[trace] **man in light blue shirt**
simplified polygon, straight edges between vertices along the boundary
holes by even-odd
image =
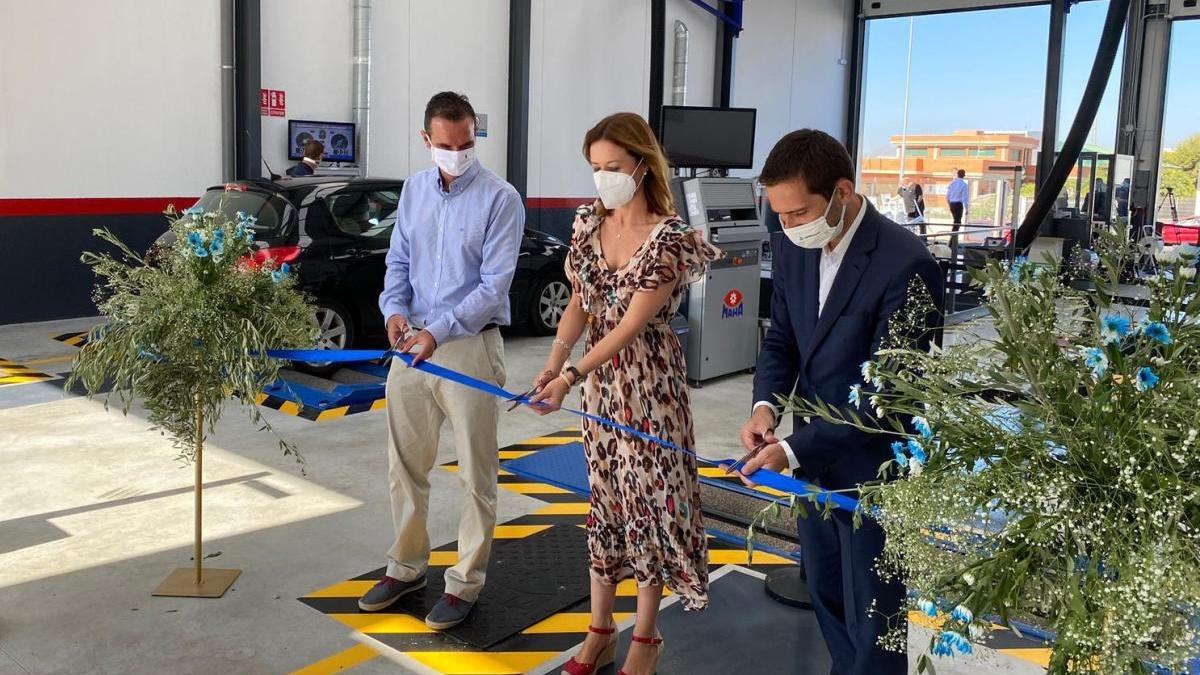
[[[479,164],[474,154],[476,114],[466,97],[449,91],[435,95],[427,105],[422,136],[436,165],[407,178],[398,203],[380,306],[392,345],[413,354],[416,362],[431,359],[444,366],[501,386],[505,383],[503,345],[498,326],[510,324],[509,290],[516,269],[525,218],[521,197],[513,187]],[[364,611],[378,611],[393,605],[401,596],[425,588],[430,548],[426,525],[430,487],[428,476],[436,460],[441,426],[448,419],[453,428],[462,485],[466,491],[458,532],[458,563],[445,572],[445,592],[424,620],[433,630],[446,630],[464,620],[483,588],[496,517],[498,403],[491,395],[433,377],[393,359],[386,386],[389,427],[389,477],[395,534],[385,577],[358,601]]]
[[[963,216],[968,206],[969,198],[969,188],[965,178],[965,170],[958,168],[956,178],[951,182],[947,188],[946,198],[950,208],[954,224],[958,225],[962,224]]]

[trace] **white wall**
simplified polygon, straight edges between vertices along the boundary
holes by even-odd
[[[286,117],[261,116],[263,158],[275,173],[282,174],[295,161],[287,160],[287,119],[352,122],[352,4],[350,0],[261,0],[261,88],[283,90],[286,95]]]
[[[79,2],[75,0],[38,0],[34,2],[0,1],[0,198],[134,197],[193,196],[221,180],[220,17],[218,3],[187,0],[107,0],[103,2]]]
[[[580,151],[584,134],[596,121],[613,112],[630,111],[645,115],[648,107],[649,67],[649,3],[644,0],[533,0],[531,12],[528,195],[532,197],[582,197],[596,193],[589,169]]]
[[[785,133],[802,128],[815,128],[826,132],[844,142],[850,46],[850,15],[852,3],[845,0],[758,0],[744,3],[743,32],[737,40],[731,105],[758,108],[755,150],[755,165],[752,170],[731,172],[743,176],[757,176],[771,148]]]
[[[507,159],[508,3],[502,0],[388,0],[373,3],[369,172],[373,176],[404,177],[431,164],[418,133],[428,99],[438,91],[453,90],[467,95],[476,111],[488,116],[488,136],[477,142],[481,162],[503,177]],[[287,118],[352,121],[353,6],[351,0],[264,0],[262,12],[263,52],[262,87],[287,91]],[[264,155],[278,173],[286,167],[286,118],[263,116]],[[315,25],[323,27],[319,46],[313,49],[302,36]]]

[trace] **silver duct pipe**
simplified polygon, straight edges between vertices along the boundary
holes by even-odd
[[[356,131],[356,157],[360,174],[365,177],[368,173],[370,86],[371,36],[371,0],[354,0],[353,22],[354,26],[353,53],[353,80],[352,97],[353,115]]]
[[[676,19],[674,33],[674,57],[673,78],[672,105],[686,105],[687,83],[688,47],[689,38],[687,25]]]
[[[236,155],[235,88],[234,11],[233,5],[234,0],[221,0],[220,7],[221,42],[220,46],[221,72],[221,119],[222,139],[221,168],[222,182],[230,182],[235,179],[236,169],[235,159]]]

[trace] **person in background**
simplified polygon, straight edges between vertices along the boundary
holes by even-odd
[[[1130,179],[1126,178],[1114,189],[1114,194],[1117,201],[1116,207],[1117,211],[1117,216],[1121,218],[1128,218],[1129,211],[1128,209],[1130,186]]]
[[[851,385],[862,384],[860,365],[872,359],[889,333],[890,319],[908,300],[910,282],[920,279],[934,299],[942,296],[942,277],[936,262],[917,237],[881,215],[854,187],[855,170],[847,150],[825,132],[807,129],[789,133],[770,151],[760,177],[772,207],[780,216],[784,231],[774,236],[772,314],[757,363],[751,419],[742,428],[741,442],[752,455],[740,472],[744,481],[759,468],[791,473],[829,490],[854,490],[860,485],[877,479],[879,468],[892,456],[889,435],[867,433],[851,426],[794,416],[792,435],[782,439],[774,436],[781,413],[777,401],[792,394],[812,400],[818,396],[845,415]],[[815,613],[832,660],[832,672],[841,675],[903,675],[907,670],[906,653],[884,649],[878,640],[893,628],[905,628],[905,584],[880,572],[876,564],[884,549],[884,530],[866,513],[856,528],[853,513],[835,509],[828,517],[812,513],[796,519],[804,569]],[[924,320],[927,327],[908,337],[925,349],[941,317],[934,311]],[[758,648],[773,649],[787,641],[778,635],[762,635]]]
[[[511,185],[480,165],[475,156],[476,113],[465,95],[443,91],[428,101],[421,136],[436,165],[408,177],[401,192],[388,254],[384,288],[379,301],[393,349],[414,354],[414,365],[432,357],[441,365],[499,386],[506,382],[503,343],[498,326],[510,324],[509,290],[516,270],[525,217],[521,197]],[[364,611],[384,610],[406,594],[425,588],[430,549],[427,521],[430,486],[428,475],[436,461],[440,431],[446,419],[452,424],[459,465],[458,475],[466,491],[459,520],[457,563],[445,571],[445,592],[424,620],[433,630],[446,630],[466,619],[484,585],[496,519],[498,402],[492,395],[429,375],[394,357],[387,380],[389,482],[395,533],[384,578],[358,601]]]
[[[904,202],[908,225],[917,224],[921,234],[926,234],[926,225],[924,217],[925,209],[922,187],[912,180],[907,187],[901,186],[898,191]]]
[[[579,208],[565,268],[574,290],[542,373],[535,380],[534,410],[543,415],[559,408],[571,387],[581,386],[584,412],[629,424],[685,448],[694,448],[693,422],[683,351],[670,323],[682,301],[686,285],[702,277],[708,264],[721,254],[677,216],[669,186],[670,170],[662,149],[648,123],[635,113],[616,113],[602,120],[585,135],[582,152],[592,168],[600,203]],[[617,637],[613,611],[617,582],[632,574],[637,580],[637,616],[622,674],[647,675],[654,673],[662,643],[656,625],[664,584],[679,598],[685,609],[701,609],[708,603],[707,551],[695,457],[585,420],[583,434],[591,500],[586,524],[591,576],[591,622],[583,646],[561,670],[568,675],[588,675],[614,661]],[[574,367],[566,361],[586,327],[588,331],[585,356]]]
[[[304,150],[304,155],[299,163],[288,169],[286,173],[291,177],[301,177],[314,175],[324,155],[324,145],[319,141],[315,140],[311,140],[306,143]]]
[[[947,187],[946,197],[953,219],[953,225],[962,225],[964,215],[967,211],[969,203],[969,187],[965,179],[965,170],[958,168],[956,177]],[[960,229],[955,226],[954,231]]]

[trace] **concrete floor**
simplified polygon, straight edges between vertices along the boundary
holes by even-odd
[[[229,594],[220,600],[154,598],[149,593],[172,568],[190,565],[192,529],[191,468],[180,465],[170,444],[149,431],[140,409],[126,417],[96,401],[62,396],[61,382],[0,387],[0,546],[0,675],[59,673],[275,673],[292,671],[354,646],[345,629],[295,600],[298,596],[383,565],[392,530],[386,490],[385,427],[383,413],[365,413],[319,424],[270,411],[266,415],[281,435],[298,444],[307,459],[307,477],[291,459],[282,456],[270,434],[256,433],[239,409],[228,408],[205,454],[205,553],[211,566],[240,568],[244,572]],[[730,377],[693,391],[699,448],[706,457],[730,457],[739,452],[736,434],[750,403],[750,376]],[[87,329],[92,320],[0,327],[0,356],[19,363],[39,361],[46,372],[62,372],[70,362],[45,360],[71,355],[74,349],[48,339],[50,334]],[[434,546],[454,539],[461,491],[454,475],[434,470],[430,530]],[[506,341],[510,390],[525,386],[541,367],[550,339],[513,336]],[[499,438],[503,446],[573,425],[575,421],[561,414],[542,418],[520,410],[504,416]],[[1028,663],[993,653],[939,667],[939,672],[1040,672]],[[541,502],[501,490],[498,508],[500,522],[528,513]],[[378,657],[358,667],[355,672],[403,672],[395,665]],[[444,432],[439,464],[455,457],[448,431]],[[913,629],[913,651],[927,643],[928,633]]]

